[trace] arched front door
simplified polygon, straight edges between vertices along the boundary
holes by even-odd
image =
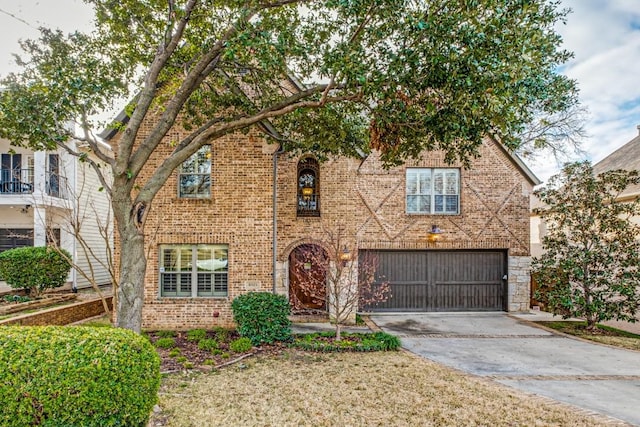
[[[328,257],[325,250],[321,247],[313,244],[304,244],[295,248],[291,253],[289,257],[289,300],[293,310],[326,310],[326,271],[328,267]]]

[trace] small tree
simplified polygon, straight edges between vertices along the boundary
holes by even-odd
[[[548,228],[548,233],[543,239],[544,254],[533,261],[533,271],[541,285],[535,297],[547,305],[553,313],[567,317],[581,317],[587,320],[587,330],[594,331],[598,322],[614,319],[634,322],[640,299],[640,256],[637,238],[640,230],[630,219],[640,214],[640,204],[638,200],[620,201],[619,196],[629,185],[640,183],[640,178],[637,171],[630,172],[621,170],[610,171],[594,176],[592,167],[588,161],[565,165],[561,173],[551,178],[548,185],[535,193],[547,207],[539,211]]]
[[[305,246],[298,254],[299,259],[293,265],[294,271],[306,278],[299,285],[302,292],[316,302],[324,302],[336,327],[336,341],[341,340],[341,330],[358,309],[387,300],[390,296],[390,288],[388,283],[377,283],[374,278],[377,267],[377,259],[369,252],[365,252],[357,259],[357,249],[349,246],[341,231],[333,232],[325,230],[326,240],[326,249],[313,245]],[[304,270],[308,264],[314,265],[316,269],[324,274],[309,274]],[[294,308],[298,308],[294,302]]]
[[[10,250],[0,253],[0,275],[12,288],[24,288],[32,295],[37,297],[45,290],[62,286],[66,281],[72,265],[67,261],[71,254],[63,250],[59,251],[47,247],[24,247]]]

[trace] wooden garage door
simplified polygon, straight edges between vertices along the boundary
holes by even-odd
[[[506,253],[501,251],[361,251],[361,257],[370,257],[378,262],[377,280],[388,282],[391,287],[392,297],[385,302],[366,308],[372,311],[500,311],[506,309],[506,280],[502,279],[506,272]]]

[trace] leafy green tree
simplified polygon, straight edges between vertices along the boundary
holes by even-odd
[[[576,103],[575,83],[555,72],[571,55],[559,49],[561,39],[554,28],[567,15],[556,0],[441,0],[419,1],[382,0],[368,1],[333,0],[85,0],[95,8],[96,28],[87,34],[42,30],[40,40],[23,42],[22,72],[4,77],[0,97],[0,135],[18,144],[38,148],[64,147],[89,162],[100,175],[103,171],[88,157],[76,152],[69,144],[68,122],[76,121],[82,131],[80,137],[110,169],[112,181],[102,178],[104,189],[109,193],[120,243],[117,313],[117,325],[140,331],[145,271],[144,224],[153,200],[173,171],[201,147],[231,133],[257,127],[289,151],[301,150],[324,154],[354,155],[377,147],[388,164],[398,163],[425,150],[443,150],[448,161],[460,160],[469,165],[486,135],[493,135],[513,150],[520,144],[517,136],[536,113],[564,111]],[[125,110],[127,117],[115,126],[120,133],[113,153],[104,150],[91,131],[93,114],[124,98],[130,100]],[[186,129],[183,139],[169,141],[174,151],[157,166],[148,166],[148,159],[162,144],[171,129]]]
[[[565,165],[561,173],[551,178],[548,185],[534,192],[546,206],[540,213],[547,226],[547,235],[543,237],[544,254],[533,260],[533,271],[540,285],[536,298],[545,303],[554,313],[564,316],[586,318],[588,330],[593,331],[598,322],[614,319],[635,322],[640,298],[640,253],[637,239],[640,234],[640,229],[631,218],[640,216],[640,200],[619,200],[618,196],[630,185],[637,185],[640,181],[638,171],[613,170],[595,176],[590,162],[579,162]]]

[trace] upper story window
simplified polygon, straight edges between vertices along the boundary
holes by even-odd
[[[453,168],[443,168],[439,169],[429,168],[408,168],[406,171],[406,212],[412,214],[458,214],[460,210],[460,176],[459,169]]]
[[[226,297],[228,288],[228,245],[162,245],[160,249],[159,271],[160,275],[160,290],[161,296],[168,297]]]
[[[182,164],[179,170],[178,183],[179,188],[178,192],[180,198],[209,198],[211,195],[211,148],[208,144],[201,148]]]
[[[319,175],[319,165],[317,161],[309,156],[299,161],[297,169],[297,216],[320,216]]]

